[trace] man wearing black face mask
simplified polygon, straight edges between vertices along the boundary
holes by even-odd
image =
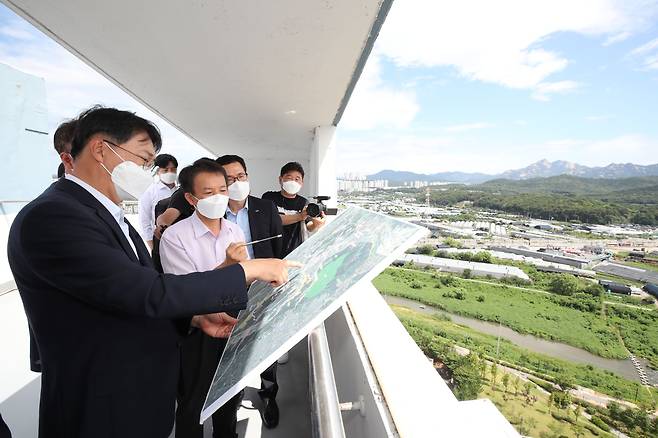
[[[167,437],[172,429],[178,372],[178,341],[195,326],[211,336],[221,337],[229,331],[234,321],[221,312],[241,310],[245,306],[247,285],[257,279],[278,285],[287,281],[287,268],[296,264],[274,259],[248,260],[220,269],[186,275],[160,274],[154,270],[146,247],[136,231],[123,217],[117,187],[137,198],[152,181],[147,171],[161,144],[159,131],[152,123],[129,112],[109,108],[95,107],[83,113],[78,120],[72,146],[73,170],[21,210],[12,224],[8,245],[9,264],[37,341],[42,363],[39,438],[60,437]]]

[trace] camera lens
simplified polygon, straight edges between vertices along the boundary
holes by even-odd
[[[319,217],[320,215],[320,206],[317,204],[313,203],[309,203],[306,208],[306,211],[309,217]]]

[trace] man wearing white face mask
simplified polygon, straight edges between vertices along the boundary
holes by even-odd
[[[272,201],[278,208],[283,224],[283,246],[282,257],[285,257],[301,244],[304,240],[302,227],[305,227],[307,231],[311,232],[315,231],[324,225],[324,216],[317,218],[311,218],[306,213],[307,199],[298,194],[303,187],[304,177],[304,170],[300,163],[294,162],[289,162],[282,167],[280,172],[279,183],[281,187],[281,191],[271,191],[263,194],[262,199]]]
[[[175,190],[178,162],[174,156],[167,154],[160,154],[155,159],[154,164],[154,168],[158,177],[158,181],[153,183],[144,193],[139,199],[139,214],[140,234],[152,250],[153,248],[153,239],[155,223],[155,216],[154,214],[155,206],[159,201],[170,197]]]
[[[179,370],[178,342],[188,334],[192,325],[212,337],[227,337],[236,321],[224,313],[242,310],[247,302],[247,285],[257,279],[277,285],[287,282],[287,267],[294,265],[276,259],[246,260],[218,269],[186,275],[160,274],[154,268],[146,246],[130,223],[123,218],[117,187],[138,198],[153,180],[148,170],[161,144],[160,133],[154,124],[130,112],[96,106],[79,116],[72,144],[73,169],[20,211],[13,222],[8,239],[8,260],[40,353],[42,367],[39,438],[74,437],[96,437],[101,430],[105,436],[128,438],[166,438],[172,430]]]
[[[250,195],[250,187],[246,164],[241,156],[233,155],[225,155],[217,158],[216,162],[222,165],[227,174],[229,185],[229,208],[226,213],[227,220],[239,225],[248,241],[256,241],[283,234],[281,218],[276,207],[273,202],[255,197]],[[276,401],[276,396],[279,388],[276,376],[277,362],[275,362],[261,374],[261,387],[259,394],[263,402],[260,411],[263,423],[268,428],[276,427],[279,421],[279,410]],[[282,238],[275,238],[248,246],[250,258],[262,258],[281,257],[282,249]],[[229,412],[230,407],[226,407],[224,417],[234,416],[235,412]],[[230,436],[235,433],[230,432],[225,435]]]
[[[209,159],[201,159],[181,171],[180,182],[186,201],[196,209],[191,216],[170,226],[162,236],[159,247],[164,273],[183,274],[212,270],[219,266],[229,266],[249,259],[244,243],[245,237],[240,227],[224,218],[229,200],[226,174],[222,166]],[[200,332],[187,338],[181,345],[181,375],[176,416],[176,438],[202,438],[203,430],[198,421],[205,398],[224,347],[224,340],[212,338]],[[237,398],[229,410],[227,405],[212,415],[215,438],[235,435],[236,417],[230,415],[231,409],[235,415]]]

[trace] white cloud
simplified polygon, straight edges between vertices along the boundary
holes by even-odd
[[[179,160],[180,165],[184,165],[203,155],[208,155],[208,152],[130,96],[76,57],[22,20],[16,19],[4,23],[0,22],[0,62],[26,73],[45,79],[49,117],[49,127],[51,134],[62,120],[73,118],[84,109],[96,104],[102,104],[132,111],[155,122],[162,131],[163,139],[163,151],[175,155]]]
[[[0,36],[8,37],[19,40],[33,40],[34,38],[33,31],[26,22],[18,20],[12,20],[7,23],[1,26],[0,27]]]
[[[592,115],[590,116],[586,116],[585,119],[592,122],[605,121],[609,120],[613,118],[613,116],[609,115]]]
[[[580,84],[574,81],[564,80],[566,81],[550,82],[543,82],[536,85],[532,94],[532,97],[537,100],[543,101],[547,101],[551,99],[552,95],[557,94],[566,94],[575,90],[580,87]]]
[[[632,50],[630,54],[638,56],[640,55],[644,55],[656,49],[658,49],[658,38],[655,39],[650,41]]]
[[[472,123],[462,124],[449,126],[442,128],[447,132],[456,133],[484,129],[494,127],[495,125],[491,123],[483,122],[478,122]]]
[[[604,42],[603,45],[607,47],[626,40],[632,36],[632,32],[625,31],[614,35],[609,36]]]
[[[634,49],[630,53],[630,55],[637,58],[642,58],[643,68],[649,70],[658,70],[658,38],[656,38]]]
[[[535,90],[539,99],[547,99],[550,93],[541,91],[555,88],[558,82],[548,80],[552,75],[565,70],[569,62],[562,54],[541,47],[550,36],[563,32],[571,32],[594,37],[607,37],[606,43],[610,44],[628,37],[650,23],[658,8],[656,0],[543,0],[539,1],[515,0],[500,1],[480,0],[466,0],[451,2],[431,0],[407,0],[394,3],[378,41],[379,52],[392,59],[398,66],[452,66],[460,74],[469,79],[498,84],[511,88]],[[575,87],[562,85],[559,92],[573,91]]]
[[[347,107],[341,122],[341,127],[356,130],[365,130],[382,127],[404,128],[410,125],[420,108],[417,102],[416,95],[411,85],[403,89],[395,89],[385,84],[381,76],[381,66],[379,56],[374,53],[367,63]]]

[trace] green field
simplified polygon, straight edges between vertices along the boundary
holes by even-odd
[[[648,391],[635,382],[630,381],[610,372],[586,365],[581,365],[529,351],[518,346],[502,338],[498,347],[497,337],[484,334],[441,318],[422,315],[404,307],[392,306],[393,310],[422,350],[430,357],[440,356],[446,347],[452,348],[455,344],[483,354],[491,358],[495,358],[497,349],[501,361],[519,365],[541,375],[545,375],[567,379],[577,384],[615,397],[633,401],[638,393],[638,401],[650,403],[654,401]],[[654,396],[658,398],[658,390],[652,389]]]
[[[607,358],[628,358],[627,353],[619,339],[615,327],[609,325],[605,317],[601,312],[601,306],[595,298],[582,294],[570,297],[524,291],[503,285],[480,284],[452,277],[452,285],[444,285],[438,276],[434,274],[389,268],[377,277],[373,282],[380,292],[387,294],[416,300],[449,312],[487,321],[499,322],[519,332],[566,343],[578,347]]]
[[[497,389],[493,389],[489,380],[481,392],[479,397],[490,399],[499,410],[518,431],[526,436],[539,436],[543,433],[547,433],[553,436],[577,437],[571,424],[554,418],[551,414],[554,410],[575,420],[575,416],[572,410],[560,410],[554,407],[549,408],[548,403],[549,395],[535,388],[530,391],[530,400],[535,400],[528,404],[526,396],[521,394],[524,391],[515,391],[511,389],[506,392],[498,384]],[[580,438],[596,437],[609,438],[613,436],[595,426],[580,414],[577,422],[582,428]],[[595,430],[597,434],[592,433],[591,429]]]

